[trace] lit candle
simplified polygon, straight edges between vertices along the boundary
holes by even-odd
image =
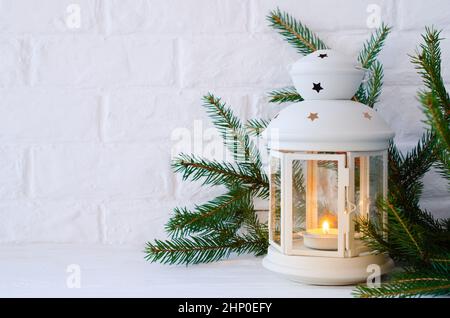
[[[322,224],[322,228],[310,229],[303,233],[304,245],[309,248],[321,250],[337,250],[338,230],[335,228],[330,228],[329,222],[325,220]]]
[[[329,233],[329,229],[330,229],[328,221],[325,220],[322,225],[322,228],[323,234],[327,234]]]

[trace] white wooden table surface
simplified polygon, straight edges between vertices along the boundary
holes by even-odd
[[[129,246],[97,246],[32,244],[30,245],[0,245],[0,297],[322,297],[351,297],[352,287],[324,287],[304,285],[288,281],[264,269],[261,265],[262,258],[244,256],[210,264],[205,264],[187,267],[183,266],[167,266],[144,261],[143,247]],[[80,288],[67,288],[67,280],[71,273],[65,272],[70,264],[76,264],[80,269]]]

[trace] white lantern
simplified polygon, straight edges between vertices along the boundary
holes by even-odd
[[[365,281],[371,272],[383,274],[393,268],[393,262],[387,255],[377,254],[364,245],[355,223],[356,216],[368,217],[369,221],[385,225],[386,217],[377,207],[377,200],[387,196],[387,152],[389,141],[395,135],[382,118],[372,109],[351,99],[364,77],[366,71],[350,63],[348,58],[332,50],[321,50],[304,57],[294,64],[291,73],[294,84],[305,100],[291,105],[280,112],[262,135],[268,141],[270,169],[270,197],[269,230],[270,247],[263,263],[266,268],[285,275],[294,280],[313,284],[328,285],[346,285]]]

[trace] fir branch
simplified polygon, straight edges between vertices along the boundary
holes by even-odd
[[[432,296],[446,296],[450,295],[450,275],[436,272],[413,272],[411,273],[403,273],[396,276],[390,282],[381,284],[381,287],[371,287],[363,285],[359,285],[353,293],[354,296],[362,298],[380,298],[409,297]]]
[[[246,129],[249,135],[257,137],[261,135],[262,132],[266,129],[270,122],[270,120],[260,119],[250,119],[252,120],[248,120],[245,126]]]
[[[444,149],[450,149],[450,120],[446,118],[445,114],[441,111],[439,103],[437,97],[433,93],[429,92],[419,92],[419,99],[423,107],[424,112],[427,117],[426,123],[429,124],[436,134],[436,136],[441,143],[442,141]]]
[[[440,37],[440,31],[426,27],[425,33],[422,37],[424,41],[420,46],[420,50],[418,50],[414,56],[411,56],[411,62],[415,65],[416,69],[421,76],[427,89],[435,94],[438,99],[444,113],[447,117],[450,116],[450,98],[445,88],[444,82],[441,75],[441,58],[440,41],[442,40]]]
[[[181,208],[179,207],[175,208],[168,222],[166,223],[165,228],[166,232],[171,239],[182,237],[186,237],[204,233],[209,231],[213,231],[227,233],[229,232],[234,233],[242,226],[243,219],[243,215],[238,202],[231,205],[239,208],[239,210],[229,210],[224,207],[211,211],[212,212],[202,210],[203,206],[197,206],[196,206],[194,211],[190,210],[185,207]],[[211,204],[219,199],[217,197],[204,205],[205,206]]]
[[[434,146],[434,138],[433,134],[429,131],[425,131],[415,147],[408,151],[403,158],[401,165],[402,170],[405,176],[410,173],[412,179],[408,179],[407,182],[412,182],[416,180],[420,176],[427,172],[431,166],[432,162],[436,160],[433,154],[432,154]],[[409,169],[409,167],[413,167],[413,169]],[[426,154],[431,154],[427,156]]]
[[[449,182],[449,187],[450,185],[450,154],[449,150],[443,147],[442,148],[442,144],[438,144],[436,151],[436,154],[439,159],[439,161],[435,164],[442,177],[447,179]]]
[[[200,158],[194,155],[181,154],[173,160],[172,167],[175,172],[182,173],[183,180],[191,179],[193,182],[203,178],[203,185],[219,185],[224,184],[230,187],[238,185],[249,185],[259,190],[262,190],[269,187],[267,176],[260,170],[254,170],[248,169],[248,164],[242,163],[233,164],[226,162],[221,162]]]
[[[362,239],[368,247],[375,251],[382,253],[387,253],[398,262],[407,264],[416,268],[429,268],[434,264],[438,265],[444,263],[442,260],[448,259],[450,255],[450,247],[448,244],[450,237],[444,222],[434,219],[427,211],[423,211],[418,208],[412,216],[410,211],[406,211],[401,208],[393,206],[392,201],[379,202],[379,209],[387,214],[388,220],[388,226],[384,227],[382,223],[362,218],[357,220],[359,230],[363,235]]]
[[[383,73],[382,65],[377,60],[378,55],[380,52],[391,29],[384,24],[375,31],[368,40],[364,43],[363,47],[358,56],[358,60],[360,63],[362,68],[367,69],[371,71],[371,76],[368,81],[367,88],[362,83],[352,100],[363,103],[373,108],[374,104],[376,103],[381,92]]]
[[[382,64],[378,61],[374,61],[370,69],[371,73],[371,76],[367,84],[366,93],[367,91],[367,96],[365,104],[370,107],[373,108],[378,101],[381,91],[383,83],[383,68]]]
[[[385,212],[387,210],[388,215],[392,215],[400,226],[399,228],[403,230],[403,231],[417,250],[417,254],[422,258],[424,257],[424,253],[422,249],[417,242],[417,240],[413,234],[412,235],[412,231],[411,227],[407,226],[405,221],[402,218],[399,211],[391,204],[389,202],[385,204],[384,208]]]
[[[393,140],[389,140],[388,154],[389,176],[395,176],[395,179],[400,179],[401,177],[401,172],[400,168],[404,161],[404,157],[395,144]]]
[[[220,223],[230,223],[235,228],[232,222],[237,222],[239,227],[242,220],[243,214],[248,210],[254,210],[251,204],[252,196],[252,189],[242,187],[238,187],[231,190],[227,193],[216,198],[202,205],[196,205],[194,211],[183,208],[176,208],[173,215],[166,225],[166,231],[173,237],[177,237],[187,235],[198,232],[209,230],[211,226],[215,226]]]
[[[266,252],[267,245],[267,241],[247,235],[234,235],[230,236],[218,235],[213,232],[198,236],[192,236],[189,238],[178,238],[171,240],[164,241],[160,240],[156,240],[152,243],[148,242],[145,251],[146,255],[145,257],[148,261],[174,265],[179,264],[186,264],[184,265],[203,263],[208,263],[229,257],[231,253],[241,254],[248,253],[253,253],[256,255],[261,255]]]
[[[419,99],[423,107],[423,111],[427,118],[426,122],[435,134],[436,138],[436,146],[435,153],[438,159],[437,166],[442,176],[446,178],[450,181],[450,98],[445,87],[441,72],[441,67],[440,32],[432,28],[426,28],[426,32],[422,37],[424,42],[420,46],[420,50],[417,51],[415,56],[411,56],[411,61],[415,66],[422,78],[427,90],[419,92]]]
[[[376,60],[384,44],[387,37],[390,32],[391,28],[387,26],[383,23],[371,36],[364,44],[363,47],[358,56],[358,60],[360,63],[362,68],[369,69],[373,66],[372,65]]]
[[[426,122],[432,129],[436,136],[436,146],[435,153],[440,163],[437,165],[442,176],[450,181],[450,117],[446,117],[442,111],[437,97],[432,93],[419,92],[419,98],[423,107],[423,111],[427,118]]]
[[[419,200],[423,185],[422,180],[423,175],[429,170],[436,159],[434,152],[434,135],[427,131],[423,135],[417,145],[404,156],[399,152],[395,145],[391,142],[389,149],[389,190],[393,205],[402,209],[408,213],[408,216],[415,221],[433,228],[423,216],[427,216],[419,209]]]
[[[289,43],[296,48],[299,53],[305,55],[321,49],[328,49],[324,42],[317,37],[311,30],[300,22],[296,20],[289,14],[278,9],[271,11],[266,19],[270,22],[270,26],[277,30],[285,39]]]
[[[389,201],[385,202],[379,202],[379,209],[385,212],[388,218],[388,227],[383,227],[383,224],[372,220],[362,219],[357,220],[358,226],[363,236],[362,238],[366,245],[373,250],[382,253],[387,253],[397,261],[406,263],[417,268],[429,267],[432,262],[431,259],[446,259],[446,256],[450,254],[448,243],[449,238],[448,234],[441,245],[439,241],[441,236],[445,231],[442,225],[436,225],[436,229],[430,230],[427,225],[414,222],[410,216],[410,211],[407,213],[401,208],[393,206],[392,202]],[[416,214],[425,214],[426,212],[419,210]]]
[[[367,104],[367,98],[366,94],[367,94],[366,90],[364,86],[364,84],[361,84],[354,96],[353,96],[351,100],[364,104]]]
[[[273,103],[280,103],[278,104],[289,102],[298,102],[303,101],[303,99],[296,90],[295,87],[289,87],[283,88],[281,89],[275,90],[269,93],[270,100],[269,101]]]
[[[252,237],[257,238],[262,242],[266,242],[265,250],[261,249],[262,251],[261,255],[265,254],[267,251],[269,235],[268,231],[268,227],[266,223],[260,222],[255,212],[247,209],[244,213],[244,229],[248,236]]]
[[[401,178],[402,178],[401,184],[406,186],[418,183],[424,174],[428,172],[435,161],[436,157],[434,153],[435,141],[433,134],[429,131],[425,131],[415,147],[409,151],[407,153],[402,163],[400,168],[402,172]]]
[[[222,103],[220,98],[216,98],[213,94],[208,94],[203,97],[204,105],[214,124],[221,134],[225,144],[234,157],[235,161],[243,163],[251,163],[258,169],[262,169],[262,164],[258,150],[245,132],[239,119],[234,114],[231,109],[227,107],[225,103]]]
[[[432,270],[440,272],[447,272],[450,277],[450,252],[445,252],[441,254],[443,255],[439,255],[430,258],[431,268]],[[448,237],[447,239],[447,243],[449,241]]]

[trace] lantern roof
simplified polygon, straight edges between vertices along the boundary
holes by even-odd
[[[351,57],[334,50],[319,50],[309,54],[301,58],[291,66],[290,74],[294,85],[304,100],[326,100],[333,99],[348,100],[352,98],[363,80],[370,73],[364,69]]]
[[[308,100],[289,105],[274,118],[263,133],[263,138],[268,140],[268,148],[283,151],[374,151],[387,149],[390,139],[394,137],[394,133],[383,119],[375,110],[361,103],[349,100]]]

